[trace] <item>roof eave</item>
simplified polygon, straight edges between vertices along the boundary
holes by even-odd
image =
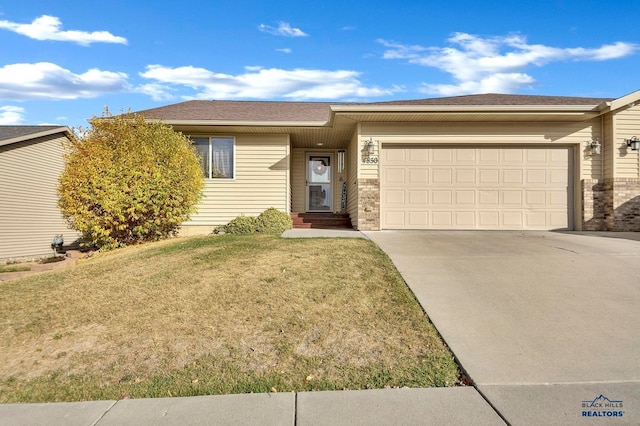
[[[467,113],[478,112],[482,113],[497,112],[518,112],[522,113],[541,112],[589,112],[598,110],[598,105],[395,105],[391,106],[369,105],[331,105],[332,112],[348,112],[352,113],[357,112],[369,113],[374,112],[392,113],[397,112],[460,112]]]
[[[71,129],[67,126],[61,126],[53,129],[50,129],[35,133],[32,133],[0,141],[0,146],[4,146],[25,141],[29,140],[48,136],[53,135],[59,133],[64,133],[70,136],[72,135]]]
[[[175,126],[237,126],[260,127],[324,127],[329,123],[326,121],[277,121],[225,120],[179,120],[157,119],[147,119],[147,121],[154,122],[160,122]]]

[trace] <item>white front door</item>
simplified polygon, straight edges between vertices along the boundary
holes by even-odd
[[[307,154],[307,160],[306,199],[307,197],[306,210],[309,212],[332,212],[332,156],[329,154]]]

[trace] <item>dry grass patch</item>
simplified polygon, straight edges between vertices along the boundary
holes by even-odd
[[[61,401],[255,392],[378,388],[386,386],[455,386],[459,372],[452,357],[388,258],[372,242],[354,239],[284,239],[268,236],[223,236],[182,239],[129,248],[104,254],[72,268],[0,284],[0,402],[35,401]]]

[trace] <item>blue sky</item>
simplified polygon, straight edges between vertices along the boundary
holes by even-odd
[[[478,93],[510,93],[598,97],[619,97],[640,89],[640,42],[638,32],[639,0],[540,0],[533,2],[489,0],[407,1],[264,1],[127,1],[91,2],[70,0],[55,2],[23,0],[0,3],[0,124],[56,124],[86,127],[86,119],[99,115],[106,105],[113,113],[129,109],[136,111],[193,99],[341,101],[376,101],[462,95]]]

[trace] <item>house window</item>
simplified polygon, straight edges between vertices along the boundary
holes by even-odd
[[[214,137],[206,138],[199,137],[191,139],[199,155],[201,167],[205,178],[210,179],[233,179],[235,172],[235,140],[231,137]]]

